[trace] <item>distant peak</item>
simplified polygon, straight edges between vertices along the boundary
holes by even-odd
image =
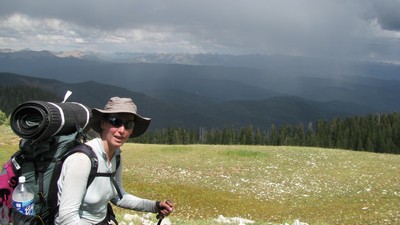
[[[76,50],[72,50],[74,51],[64,51],[56,52],[52,52],[55,56],[63,58],[68,57],[83,58],[84,55],[85,57],[85,53],[81,52],[83,51]]]

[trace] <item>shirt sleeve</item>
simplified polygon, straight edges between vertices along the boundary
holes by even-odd
[[[81,225],[92,224],[87,221],[85,221],[80,218],[79,211],[82,202],[86,192],[87,183],[91,168],[91,162],[89,158],[85,154],[81,153],[75,153],[66,159],[63,165],[61,174],[58,182],[59,188],[59,207],[58,222],[61,224],[76,224]]]
[[[118,196],[118,195],[110,201],[120,207],[134,210],[144,212],[151,212],[156,213],[157,211],[156,205],[156,201],[141,198],[125,192],[123,188],[122,179],[122,159],[120,163],[121,164],[117,169],[115,176],[115,179],[117,183],[123,197],[121,200]]]

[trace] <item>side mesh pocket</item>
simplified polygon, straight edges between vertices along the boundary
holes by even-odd
[[[45,224],[41,217],[36,215],[32,216],[23,214],[14,209],[12,209],[12,211],[13,225],[45,225]]]

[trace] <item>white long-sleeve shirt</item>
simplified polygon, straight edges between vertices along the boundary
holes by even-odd
[[[58,196],[59,211],[54,224],[97,224],[104,220],[107,212],[107,204],[109,201],[121,207],[138,211],[151,212],[156,212],[156,202],[151,200],[139,198],[125,192],[122,183],[122,164],[118,167],[115,175],[115,179],[124,198],[120,199],[116,190],[109,177],[96,177],[87,189],[86,189],[91,167],[91,160],[83,153],[75,153],[67,158],[63,164],[61,173],[57,184],[59,189]],[[115,153],[109,165],[107,162],[107,158],[100,138],[96,138],[85,143],[92,147],[98,158],[98,172],[106,173],[110,173],[116,170],[116,155],[121,153],[119,148]]]

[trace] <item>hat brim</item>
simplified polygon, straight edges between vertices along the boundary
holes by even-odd
[[[95,108],[93,108],[92,111],[92,116],[93,114],[92,120],[90,123],[90,127],[95,131],[101,134],[101,128],[100,123],[101,119],[104,114],[125,113],[133,114],[135,117],[135,123],[132,134],[131,133],[130,138],[141,136],[148,128],[150,124],[151,120],[151,118],[143,117],[137,114],[130,112],[121,111],[119,110],[115,111],[109,110],[107,111]]]

